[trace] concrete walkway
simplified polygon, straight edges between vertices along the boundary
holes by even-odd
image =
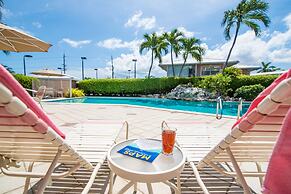
[[[129,138],[137,138],[144,137],[161,139],[161,121],[170,121],[179,131],[186,127],[193,127],[193,131],[198,126],[202,126],[207,129],[207,133],[211,133],[211,131],[219,132],[222,134],[226,134],[229,132],[232,125],[236,120],[232,118],[224,118],[217,121],[214,115],[207,115],[174,111],[140,107],[116,105],[79,104],[44,103],[44,109],[51,118],[60,128],[60,129],[79,124],[84,124],[89,121],[96,120],[119,120],[128,121],[129,125]],[[3,176],[1,173],[0,178],[1,186],[0,193],[21,193],[24,182],[24,178],[14,178]],[[153,187],[155,193],[170,193],[170,189],[162,184],[154,184]],[[114,189],[114,193],[124,186],[127,181],[120,178],[118,178]],[[140,183],[138,193],[147,193],[146,187]],[[121,133],[119,136],[119,140],[124,140],[125,133]],[[39,170],[43,170],[44,166],[39,166]],[[132,193],[131,189],[126,193]]]

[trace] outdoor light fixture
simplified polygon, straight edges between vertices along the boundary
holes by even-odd
[[[84,76],[84,60],[88,59],[85,57],[81,57],[82,65],[82,79],[83,81],[85,77]]]
[[[98,68],[93,69],[96,71],[96,79],[98,79]]]
[[[26,75],[26,65],[25,58],[31,58],[34,56],[28,55],[24,55],[23,58],[23,63],[24,71],[24,75]]]
[[[61,75],[62,73],[63,68],[59,67],[57,69],[61,71]]]
[[[131,73],[130,75],[131,70],[129,68],[128,73],[129,71],[129,77],[127,78],[131,78]]]
[[[132,59],[132,60],[134,63],[134,78],[136,78],[136,67],[137,59]]]

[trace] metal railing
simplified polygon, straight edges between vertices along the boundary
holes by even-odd
[[[219,96],[216,101],[217,101],[216,108],[216,119],[220,120],[222,118],[223,112],[223,101],[221,97],[222,96]]]
[[[239,100],[237,112],[237,120],[240,119],[241,115],[242,115],[242,111],[243,99],[241,98],[239,98]]]

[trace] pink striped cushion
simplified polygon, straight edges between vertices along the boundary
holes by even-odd
[[[26,91],[10,73],[1,65],[0,66],[0,82],[6,86],[10,91],[24,103],[25,103],[28,108],[32,110],[35,114],[57,133],[63,138],[65,138],[65,136],[51,120],[43,110],[36,103]],[[43,130],[39,131],[43,133]]]
[[[233,129],[246,117],[247,117],[250,112],[257,107],[262,100],[272,92],[272,91],[279,83],[288,78],[291,77],[291,69],[290,69],[285,73],[283,74],[275,80],[274,81],[273,83],[258,95],[256,99],[254,99],[249,108],[247,112],[233,125],[232,129]]]
[[[264,183],[263,194],[286,194],[291,193],[291,186],[290,182],[291,172],[291,120],[291,108],[285,118],[285,120],[280,132],[278,139],[272,154],[268,167]]]

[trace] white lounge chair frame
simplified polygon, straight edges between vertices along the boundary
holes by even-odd
[[[245,193],[250,194],[251,191],[244,177],[259,177],[260,183],[262,186],[263,178],[266,174],[262,170],[260,164],[262,162],[268,162],[285,116],[291,106],[291,78],[282,81],[278,86],[276,86],[269,95],[260,102],[256,109],[255,109],[245,118],[225,137],[204,156],[199,162],[196,168],[193,161],[197,161],[197,153],[193,152],[191,153],[194,147],[189,147],[189,143],[194,137],[201,138],[193,129],[193,134],[185,134],[186,138],[178,140],[179,145],[188,153],[187,160],[192,167],[195,175],[199,184],[205,193],[209,193],[202,180],[201,179],[197,169],[201,169],[207,165],[212,167],[219,172],[225,175],[235,177],[242,186]],[[243,162],[255,162],[258,171],[252,172],[245,172],[240,168],[238,163],[242,163]],[[221,163],[232,164],[235,172],[227,171],[216,164]]]
[[[83,141],[89,138],[87,137],[92,135],[92,130],[82,129],[74,132],[73,138],[68,137],[65,141],[62,137],[49,127],[42,133],[35,130],[36,124],[31,125],[27,124],[24,125],[22,118],[28,109],[26,105],[19,99],[12,94],[9,89],[0,82],[0,106],[1,110],[0,119],[0,140],[0,168],[3,174],[9,176],[22,177],[26,177],[24,192],[27,192],[31,178],[43,178],[37,189],[37,193],[43,193],[50,177],[53,178],[61,178],[70,175],[79,168],[83,167],[93,172],[89,181],[84,189],[83,193],[88,193],[94,181],[96,175],[101,165],[106,158],[107,151],[115,141],[118,134],[122,128],[119,124],[120,129],[108,130],[104,135],[98,134],[100,140],[98,143],[95,136],[95,143],[92,141]],[[34,162],[51,163],[46,173],[42,173],[32,172]],[[31,162],[27,172],[10,171],[8,168],[13,166],[18,167],[17,162],[21,162]],[[52,173],[58,163],[73,164],[73,167],[66,172],[60,173]],[[89,156],[81,146],[89,146],[94,147],[94,153]],[[128,124],[126,121],[124,125],[126,128],[126,137],[128,137]],[[90,162],[97,162],[95,168]]]

